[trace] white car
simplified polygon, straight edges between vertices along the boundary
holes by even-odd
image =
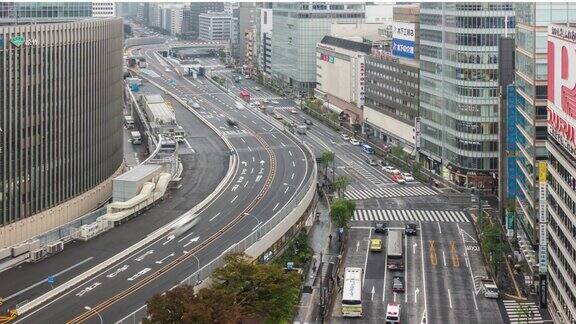
[[[260,91],[261,90],[260,87],[255,87],[255,91]]]
[[[290,113],[293,114],[298,114],[298,111],[297,110],[293,108],[293,109],[290,110]]]
[[[360,141],[354,138],[351,138],[350,141],[351,144],[355,146],[359,146],[360,145]]]
[[[200,104],[197,102],[193,102],[192,105],[192,107],[196,109],[200,109]]]
[[[399,174],[400,172],[399,170],[391,166],[386,166],[382,167],[382,170],[386,172],[386,173],[393,174]]]
[[[409,173],[401,173],[402,178],[407,182],[411,182],[415,181],[414,177]]]
[[[350,137],[346,134],[342,133],[341,136],[342,139],[346,141],[349,141],[350,139]]]
[[[236,102],[236,108],[240,110],[244,109],[244,107],[242,103],[240,102]]]

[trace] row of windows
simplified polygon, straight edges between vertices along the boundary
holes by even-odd
[[[387,92],[374,90],[371,88],[366,88],[367,96],[368,98],[369,96],[372,100],[377,101],[386,100],[392,103],[395,103],[415,110],[418,108],[418,104],[416,102],[407,100],[399,97],[392,92]],[[377,98],[379,96],[380,100]]]
[[[558,307],[560,309],[557,309],[558,312],[563,311],[563,313],[567,315],[567,323],[575,323],[576,319],[573,314],[572,316],[571,309],[566,303],[562,296],[563,296],[559,291],[558,287],[556,287],[555,281],[551,280],[549,280],[549,290],[554,293],[554,294],[559,300],[559,305],[554,305],[554,308]],[[554,265],[550,265],[556,274],[557,277],[561,279],[561,275],[558,274],[558,270],[556,269]]]
[[[451,27],[464,28],[505,28],[506,26],[509,28],[514,28],[515,24],[514,16],[508,18],[508,23],[505,22],[505,17],[481,17],[457,16],[452,23],[447,23],[447,26]]]
[[[466,46],[497,46],[499,39],[502,36],[499,34],[487,34],[473,33],[469,34],[465,33],[458,33],[446,32],[445,35],[446,37],[445,42],[451,44]]]
[[[367,83],[371,86],[370,89],[386,90],[395,94],[400,94],[406,97],[416,98],[418,94],[418,89],[413,87],[398,87],[398,85],[414,84],[410,82],[406,82],[402,81],[398,82],[395,80],[391,82],[380,82],[371,78],[367,78]]]
[[[391,115],[394,115],[412,123],[417,114],[414,110],[413,113],[392,107],[370,97],[366,97],[366,105],[373,108],[386,112]]]
[[[446,76],[453,79],[467,81],[480,81],[485,82],[494,81],[498,81],[498,69],[476,69],[462,68],[447,66],[446,72]]]
[[[482,170],[494,170],[498,168],[498,158],[488,158],[476,157],[464,156],[450,151],[450,149],[446,149],[444,155],[447,161],[459,167],[467,169]],[[432,153],[438,156],[442,156],[442,147],[433,143],[429,141],[425,138],[421,138],[421,142],[423,149]]]
[[[388,83],[393,83],[397,85],[402,85],[407,87],[417,93],[419,84],[418,85],[417,79],[415,82],[409,81],[399,78],[392,74],[382,73],[375,70],[367,70],[366,75],[367,82],[371,82],[373,83],[380,84],[376,78],[383,80],[388,81]],[[413,97],[415,95],[410,95]]]
[[[380,68],[380,69],[392,72],[406,75],[414,78],[418,78],[418,72],[416,71],[411,71],[392,65],[384,63],[378,63],[378,61],[374,60],[369,60],[367,64],[367,71],[370,71],[370,68],[373,67]]]
[[[550,240],[548,245],[550,249],[554,252],[557,257],[557,259],[566,271],[566,273],[571,277],[567,278],[556,265],[551,267],[558,278],[561,278],[560,283],[569,297],[572,304],[576,306],[576,296],[568,284],[567,280],[571,280],[573,286],[576,281],[576,275],[574,271],[566,259],[554,240]],[[574,260],[574,249],[571,247],[569,242],[563,234],[559,233],[559,238],[564,248],[568,250],[568,252]],[[558,228],[557,225],[551,223],[549,228]]]

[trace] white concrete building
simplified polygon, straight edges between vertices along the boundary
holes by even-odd
[[[362,108],[365,102],[365,86],[364,82],[365,74],[365,59],[366,55],[370,54],[371,46],[367,44],[329,36],[325,36],[316,48],[317,84],[315,91],[316,98],[326,99],[328,109],[340,114],[344,122],[348,122],[350,125],[361,124],[362,120]]]
[[[206,13],[199,14],[199,39],[209,41],[230,40],[232,32],[233,32],[232,28],[233,20],[232,16],[228,13],[224,12],[210,12]]]

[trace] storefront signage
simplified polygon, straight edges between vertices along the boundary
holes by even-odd
[[[20,36],[15,36],[10,39],[10,41],[14,46],[19,47],[25,43],[25,39],[24,37],[19,35]]]
[[[539,269],[540,273],[546,273],[547,261],[547,249],[546,251],[547,243],[547,220],[546,197],[546,190],[547,166],[546,162],[541,161],[538,165],[539,171]]]
[[[322,49],[331,51],[335,51],[335,48],[333,47],[328,46],[321,43],[317,44],[317,47]]]
[[[358,58],[358,90],[359,94],[358,99],[358,106],[361,107],[365,104],[365,58],[366,57],[362,56]]]
[[[517,100],[525,100],[521,97],[517,97],[515,85],[509,84],[506,89],[507,97],[506,108],[507,118],[506,127],[507,131],[506,142],[507,158],[506,156],[507,170],[507,186],[507,194],[508,198],[513,199],[517,196],[518,189],[517,178],[519,170],[516,161],[516,153],[518,150],[516,143],[518,135],[517,122],[516,122],[518,113],[516,107]]]
[[[373,48],[371,52],[371,53],[374,58],[390,61],[397,63],[400,60],[389,53],[379,49]]]
[[[320,54],[320,59],[323,61],[325,61],[333,64],[335,60],[335,58],[336,57],[325,54]]]
[[[548,132],[567,150],[574,156],[576,156],[576,131],[574,126],[576,122],[576,31],[576,27],[554,26],[549,26],[548,33],[548,84],[547,88],[548,110]]]
[[[392,53],[394,56],[408,58],[412,59],[415,58],[415,24],[411,23],[399,22],[393,22],[392,49]]]
[[[4,46],[4,38],[2,37],[0,37],[0,48],[3,48]]]

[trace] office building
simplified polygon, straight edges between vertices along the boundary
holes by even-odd
[[[181,6],[163,6],[160,8],[161,18],[161,28],[167,31],[173,35],[180,35],[182,31],[183,14],[184,8]]]
[[[224,11],[224,2],[191,2],[190,5],[190,39],[199,39],[199,15],[203,13],[212,12],[220,12]]]
[[[513,36],[515,23],[513,5],[505,2],[491,3],[486,2],[478,3],[442,3],[422,2],[420,6],[420,77],[421,159],[429,169],[460,186],[495,190],[497,186],[498,154],[499,89],[498,78],[498,39],[506,33]]]
[[[150,26],[149,17],[150,16],[149,11],[150,7],[150,3],[146,2],[144,3],[138,3],[136,17],[136,21],[137,21],[147,26]]]
[[[271,75],[272,44],[272,30],[273,14],[272,3],[260,3],[257,8],[255,37],[256,47],[256,56],[257,68],[265,82],[269,82]]]
[[[254,2],[241,2],[238,9],[233,12],[237,12],[237,37],[238,41],[237,44],[231,44],[232,55],[239,60],[240,65],[245,63],[247,42],[250,38],[250,34],[255,27],[256,17],[256,7]]]
[[[0,248],[15,244],[69,222],[106,203],[112,193],[112,179],[123,170],[123,131],[122,127],[123,95],[123,24],[120,18],[63,21],[41,20],[36,17],[35,24],[22,25],[0,25],[0,106],[2,110],[0,117],[0,128],[2,132],[0,163]]]
[[[115,17],[116,15],[116,3],[112,2],[91,2],[92,8],[92,16],[96,18],[100,18]]]
[[[92,6],[90,2],[0,2],[0,24],[4,23],[19,24],[26,24],[32,22],[40,22],[47,18],[53,21],[61,20],[66,21],[71,19],[92,18]]]
[[[533,245],[537,244],[539,203],[538,192],[538,162],[546,160],[548,155],[545,146],[547,135],[546,125],[547,117],[547,40],[548,26],[552,23],[559,23],[576,22],[576,3],[560,2],[553,3],[531,2],[515,3],[516,15],[516,75],[515,79],[516,89],[516,127],[517,131],[516,148],[516,177],[510,180],[517,182],[508,186],[515,186],[519,225]]]
[[[364,4],[360,3],[329,3],[317,2],[313,3],[295,2],[291,3],[283,2],[276,2],[273,6],[274,17],[273,22],[272,53],[272,76],[274,84],[277,88],[294,95],[311,94],[316,84],[316,46],[324,36],[330,34],[330,26],[332,22],[355,23],[363,23],[365,15]]]
[[[548,304],[555,323],[576,323],[576,153],[576,28],[553,24],[549,29],[548,39],[547,105],[548,116],[546,148],[549,153],[547,165],[539,160],[539,176],[539,195],[541,200],[548,199],[547,203],[539,202],[540,208],[547,208],[543,211],[539,210],[540,227],[546,230],[540,232],[540,246],[545,252],[540,256],[541,276],[547,272],[548,285],[540,285],[547,288],[548,295],[543,298]],[[560,12],[556,15],[565,15],[566,11]],[[545,254],[547,245],[548,256]]]
[[[206,13],[199,14],[199,39],[206,41],[229,41],[231,37],[232,30],[231,30],[233,22],[232,21],[233,19],[231,15],[225,12],[210,12]]]
[[[362,110],[365,100],[365,58],[371,51],[371,45],[329,36],[325,36],[317,45],[316,49],[317,83],[315,90],[315,96],[324,100],[326,108],[334,112],[339,114],[341,121],[349,126],[359,129],[362,122]]]

